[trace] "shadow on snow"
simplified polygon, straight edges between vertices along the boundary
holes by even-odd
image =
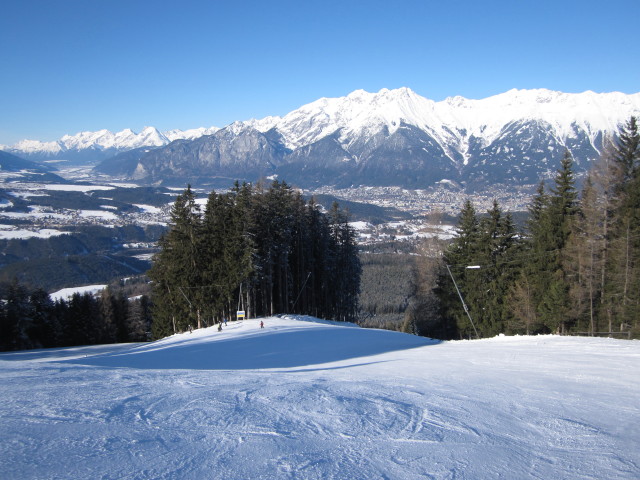
[[[160,342],[134,347],[129,351],[109,353],[68,360],[64,362],[86,365],[110,367],[125,367],[141,369],[243,370],[254,369],[295,368],[347,360],[436,344],[438,340],[381,330],[334,327],[310,327],[298,330],[262,331],[226,337],[221,333],[174,342]]]

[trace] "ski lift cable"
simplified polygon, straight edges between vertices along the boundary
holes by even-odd
[[[459,297],[463,306],[463,308],[469,319],[471,323],[477,338],[479,339],[480,338],[474,323],[470,314],[467,306],[465,303],[461,293],[455,280],[452,274],[448,264],[445,264],[455,287]]]

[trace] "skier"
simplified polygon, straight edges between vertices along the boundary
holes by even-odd
[[[219,332],[222,331],[222,323],[220,323],[218,327],[218,330]]]
[[[189,323],[188,327],[191,334],[193,330],[193,329],[191,325]]]
[[[260,328],[264,328],[264,324],[262,320],[260,323]]]
[[[227,321],[226,317],[223,318],[225,326],[227,326]]]

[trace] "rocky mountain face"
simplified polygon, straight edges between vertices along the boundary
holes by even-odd
[[[275,175],[288,182],[305,187],[328,185],[343,187],[355,185],[395,185],[411,188],[424,188],[444,179],[470,186],[493,184],[535,184],[541,179],[552,177],[566,148],[573,154],[577,171],[584,171],[599,156],[605,136],[613,134],[632,115],[640,115],[640,95],[582,93],[570,94],[545,90],[514,90],[482,100],[470,100],[458,97],[435,103],[404,88],[373,93],[357,91],[345,97],[319,100],[279,118],[233,124],[209,136],[192,141],[176,142],[140,156],[133,170],[132,163],[127,171],[134,179],[155,182],[174,180],[196,182],[208,177],[224,177],[254,180],[260,176]]]
[[[420,96],[406,88],[370,93],[360,90],[340,98],[322,98],[283,116],[235,123],[217,131],[203,131],[201,136],[154,143],[152,148],[129,149],[128,154],[104,160],[96,169],[101,172],[152,183],[197,183],[234,179],[253,181],[260,177],[276,175],[283,180],[304,187],[331,185],[342,187],[362,185],[382,186],[393,185],[409,188],[426,188],[443,179],[468,186],[494,184],[535,184],[541,179],[552,177],[566,148],[573,154],[577,171],[584,171],[599,156],[605,136],[614,134],[631,115],[640,116],[640,94],[604,93],[588,92],[573,94],[544,90],[514,90],[481,100],[452,97],[438,103]]]
[[[252,127],[241,124],[235,124],[211,135],[203,136],[194,140],[177,140],[164,147],[144,153],[134,162],[130,162],[125,174],[131,171],[131,167],[135,166],[129,177],[136,180],[160,181],[167,179],[193,179],[193,183],[199,183],[209,178],[221,177],[225,179],[246,178],[254,179],[272,174],[281,164],[288,152],[275,132],[260,132]],[[108,160],[102,164],[99,169],[109,166]]]

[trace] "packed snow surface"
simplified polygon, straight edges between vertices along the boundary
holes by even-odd
[[[219,333],[215,327],[177,335],[149,344],[127,344],[5,353],[0,356],[0,474],[1,478],[150,479],[496,479],[640,479],[640,383],[640,341],[550,336],[530,337],[498,337],[486,340],[441,342],[394,332],[365,329],[302,317],[264,318],[265,328],[260,330],[259,320],[232,322]]]

